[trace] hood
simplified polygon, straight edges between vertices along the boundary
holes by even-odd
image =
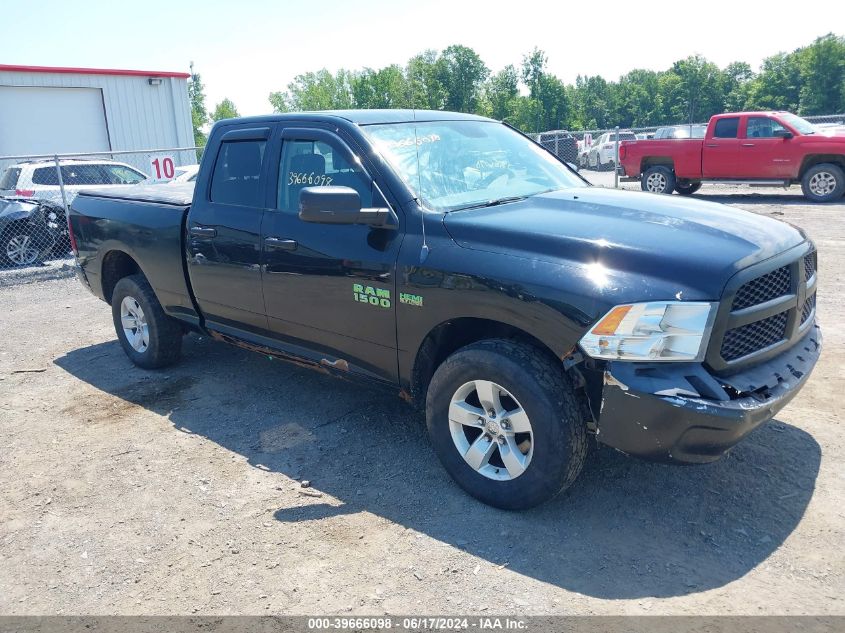
[[[38,207],[38,203],[34,201],[26,199],[4,198],[0,198],[0,218],[17,218],[28,215]]]
[[[497,207],[451,212],[444,217],[444,224],[455,242],[462,247],[581,267],[599,264],[609,270],[667,280],[700,290],[704,296],[717,299],[729,278],[739,270],[774,256],[801,243],[805,238],[797,228],[777,220],[723,205],[681,197],[589,187],[556,191]]]

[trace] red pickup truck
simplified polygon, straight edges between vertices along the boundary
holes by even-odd
[[[619,172],[626,180],[639,180],[644,191],[669,194],[674,191],[688,196],[698,190],[703,182],[785,186],[800,183],[805,197],[813,202],[826,202],[840,199],[845,191],[845,136],[827,136],[822,134],[809,122],[789,112],[743,112],[714,115],[710,120],[704,139],[674,139],[627,141],[621,143]]]

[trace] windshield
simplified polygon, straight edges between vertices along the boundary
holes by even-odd
[[[817,128],[812,124],[806,120],[800,117],[790,113],[777,114],[784,122],[788,124],[801,134],[813,134],[817,132]]]
[[[588,186],[551,154],[501,123],[469,120],[372,125],[362,128],[413,192],[422,205],[428,209],[445,212],[525,197],[562,188]]]

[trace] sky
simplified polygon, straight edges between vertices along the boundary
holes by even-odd
[[[537,46],[548,54],[548,69],[569,84],[579,75],[601,75],[610,81],[635,68],[665,70],[676,60],[698,53],[722,67],[733,61],[748,61],[756,71],[763,58],[780,51],[791,51],[826,33],[845,34],[845,0],[817,0],[806,5],[714,0],[708,3],[651,0],[646,4],[605,0],[576,2],[529,0],[494,2],[371,0],[264,1],[252,0],[141,0],[131,3],[97,0],[76,2],[45,0],[35,2],[1,0],[3,24],[16,26],[5,30],[0,41],[0,63],[10,64],[132,69],[187,72],[192,61],[204,84],[209,109],[225,97],[232,99],[243,116],[270,112],[269,92],[281,90],[298,74],[323,68],[378,68],[394,63],[404,65],[410,57],[426,49],[441,50],[453,43],[472,47],[495,73],[508,64],[519,65],[523,56]]]

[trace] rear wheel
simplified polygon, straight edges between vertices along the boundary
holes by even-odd
[[[582,469],[587,450],[585,410],[578,394],[559,365],[534,347],[507,340],[488,340],[470,345],[454,353],[436,370],[429,387],[426,404],[427,427],[436,454],[448,472],[466,492],[487,504],[507,510],[525,509],[546,501],[571,485]]]
[[[683,184],[679,183],[676,183],[674,190],[681,195],[685,195],[688,196],[693,194],[698,191],[701,187],[702,183],[698,182],[694,182],[690,183],[688,182]]]
[[[826,202],[836,200],[841,197],[845,191],[845,176],[842,169],[837,165],[829,163],[823,163],[812,166],[807,170],[802,178],[802,190],[805,197],[813,202]]]
[[[149,283],[143,275],[132,275],[121,279],[115,286],[112,297],[112,305],[113,319],[119,342],[133,363],[145,369],[154,369],[164,367],[175,363],[180,355],[183,332],[179,322],[165,314]]]
[[[671,194],[675,188],[676,184],[675,176],[672,170],[664,166],[654,166],[647,169],[643,174],[641,178],[641,187],[643,191],[662,194]]]

